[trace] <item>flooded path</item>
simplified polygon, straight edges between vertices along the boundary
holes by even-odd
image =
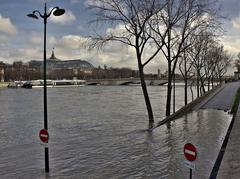
[[[231,118],[229,114],[216,110],[202,110],[190,114],[167,125],[163,125],[150,133],[146,131],[148,124],[142,93],[140,87],[121,87],[87,86],[82,88],[60,89],[49,89],[48,94],[50,145],[49,143],[50,157],[50,178],[142,178],[185,179],[189,170],[184,166],[183,145],[187,142],[191,142],[198,147],[198,159],[196,163],[196,170],[193,174],[194,178],[208,178],[220,148]],[[12,90],[6,89],[0,91],[1,106],[0,111],[0,178],[45,178],[44,169],[44,154],[38,138],[38,132],[43,127],[42,94],[42,89],[26,90]],[[164,114],[166,87],[149,87],[156,118],[160,120]],[[177,91],[177,105],[181,107],[183,90],[179,87]]]

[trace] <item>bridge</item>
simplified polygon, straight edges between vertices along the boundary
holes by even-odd
[[[139,78],[121,78],[119,79],[91,79],[86,81],[87,85],[140,85],[141,83]],[[167,79],[148,78],[145,79],[147,85],[153,85],[158,86],[163,85],[167,83]]]

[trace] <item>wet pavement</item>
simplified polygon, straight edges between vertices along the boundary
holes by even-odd
[[[195,109],[200,109],[198,108],[205,109],[211,109],[224,110],[229,111],[231,108],[237,89],[240,87],[240,82],[232,82],[234,83],[229,83],[225,84],[220,88],[218,89],[205,100],[196,107]]]
[[[211,178],[216,178],[216,172],[218,172],[217,175],[217,179],[239,179],[240,177],[240,151],[239,153],[240,145],[240,107],[238,107],[238,111],[234,121],[232,129],[230,129],[230,136],[227,143],[227,147],[225,147],[220,150],[225,150],[225,153],[223,153],[223,157],[222,162],[220,158],[220,166],[219,171],[217,168],[217,171],[213,171]],[[203,109],[216,109],[220,110],[229,111],[231,110],[231,107],[234,101],[235,95],[237,91],[240,86],[240,82],[233,82],[235,83],[224,84],[224,86],[213,93],[208,99],[204,101],[199,105],[198,104],[198,108]],[[219,164],[214,163],[217,165]]]
[[[238,110],[234,120],[233,127],[231,131],[228,143],[226,148],[220,168],[218,172],[217,179],[239,179],[240,177],[240,151],[239,153],[240,145],[240,107],[238,107]]]

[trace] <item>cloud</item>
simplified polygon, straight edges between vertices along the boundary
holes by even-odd
[[[49,37],[48,46],[50,48],[55,48],[55,54],[57,58],[64,60],[83,59],[84,61],[87,57],[89,60],[89,56],[91,56],[92,55],[87,52],[87,49],[83,48],[83,46],[88,39],[81,36],[73,35],[68,35],[64,36],[61,38],[60,39],[53,36],[51,36]],[[48,50],[48,55],[50,55],[50,50]]]
[[[119,42],[110,42],[106,44],[101,50],[97,49],[93,49],[90,51],[82,46],[87,42],[91,40],[82,36],[74,35],[68,35],[64,36],[60,39],[55,38],[51,37],[54,43],[52,47],[55,47],[55,54],[57,58],[65,60],[78,59],[87,60],[95,66],[99,66],[99,65],[103,66],[105,63],[109,67],[121,68],[122,67],[129,67],[133,69],[138,69],[135,49],[132,47]],[[157,73],[157,69],[161,68],[165,68],[166,60],[160,55],[159,55],[147,65],[146,72]],[[116,34],[124,32],[123,26],[119,25],[117,27],[111,28],[106,29],[106,33]],[[145,50],[143,58],[146,59],[150,57],[155,51],[154,47],[150,46]]]
[[[68,36],[63,36],[58,42],[58,46],[60,46],[67,49],[78,49],[82,47],[83,45],[87,40],[88,39],[80,36],[74,35],[66,35]]]
[[[5,46],[5,45],[7,41],[7,37],[2,35],[0,35],[0,46]]]
[[[66,10],[65,14],[64,14],[60,16],[56,16],[52,15],[50,18],[50,21],[57,24],[66,25],[72,24],[76,19],[75,15],[69,10]],[[51,7],[50,9],[52,9]]]
[[[83,47],[90,39],[79,35],[75,35],[71,34],[63,36],[60,39],[57,34],[55,35],[50,35],[49,33],[47,44],[47,57],[50,57],[52,48],[55,48],[55,56],[62,60],[67,60],[80,59],[88,61],[96,67],[100,65],[102,66],[105,64],[109,67],[119,68],[124,67],[129,67],[133,69],[137,69],[137,65],[136,54],[135,49],[131,47],[118,42],[110,42],[103,47],[102,50],[96,49],[90,50]],[[28,34],[24,32],[18,32],[22,34],[11,40],[13,41],[21,39],[22,44],[18,46],[12,46],[10,41],[0,49],[5,49],[0,52],[0,57],[5,61],[12,62],[17,60],[21,60],[25,62],[32,60],[42,60],[42,42],[42,32],[32,32]],[[146,69],[146,72],[155,73],[160,66],[158,59],[154,59],[154,61],[149,64]],[[106,33],[122,33],[124,30],[123,26],[119,25],[113,28],[106,29]],[[146,50],[144,56],[149,56],[153,49],[154,48],[150,48]]]
[[[21,60],[22,61],[26,62],[32,60],[38,60],[42,58],[42,49],[28,46],[26,46],[19,48],[14,48],[8,45],[6,45],[3,49],[5,50],[0,51],[0,56],[3,60],[4,61],[8,63],[12,63],[12,62]]]
[[[31,34],[28,38],[29,38],[28,41],[30,44],[35,45],[41,45],[43,43],[42,34],[43,33],[37,33],[35,32]]]
[[[236,18],[231,21],[233,28],[238,29],[240,29],[240,17],[238,17]]]
[[[9,18],[2,17],[1,13],[0,16],[0,32],[2,32],[8,35],[13,35],[17,34],[17,28],[14,26]]]
[[[60,39],[54,36],[49,36],[48,40],[47,51],[47,58],[49,58],[53,47],[55,48],[55,56],[62,60],[67,60],[80,59],[88,61],[96,67],[100,65],[101,67],[105,64],[109,67],[121,68],[122,67],[129,67],[136,70],[137,68],[137,63],[136,56],[134,48],[125,45],[121,43],[115,42],[111,42],[105,45],[102,50],[94,49],[90,51],[83,46],[89,39],[84,37],[70,34],[62,37]],[[37,37],[40,35],[36,32],[30,35],[26,41],[21,47],[17,48],[16,47],[12,48],[11,44],[6,44],[3,49],[5,50],[0,51],[0,59],[9,63],[17,60],[21,60],[25,62],[32,60],[41,60],[43,51],[42,50],[41,39]],[[157,68],[163,67],[160,62],[165,60],[157,60],[161,58],[156,58],[150,63],[146,67],[146,73],[157,73]],[[150,48],[145,52],[145,56],[149,55],[150,51],[154,49]]]
[[[240,52],[240,36],[233,36],[227,35],[229,36],[224,36],[221,40],[222,44],[223,42],[224,48],[224,49],[228,51],[233,54],[236,54]]]
[[[72,4],[81,3],[81,0],[70,0],[71,5]]]
[[[84,3],[85,6],[95,5],[93,4],[96,3],[95,1],[91,0],[85,0]]]
[[[81,36],[73,35],[65,35],[67,36],[63,36],[60,40],[54,37],[50,37],[51,41],[48,46],[50,47],[51,46],[55,48],[55,54],[57,58],[64,60],[80,59],[89,61],[91,63],[95,66],[99,66],[99,65],[103,66],[105,64],[110,67],[110,66],[115,67],[129,67],[133,68],[136,67],[135,53],[136,52],[129,47],[128,47],[120,43],[112,42],[108,44],[100,51],[96,49],[90,50],[89,51],[86,47],[85,49],[85,45],[89,40],[89,39]],[[50,51],[48,49],[48,56],[50,55]]]

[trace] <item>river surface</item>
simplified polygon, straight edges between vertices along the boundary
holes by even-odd
[[[160,126],[152,132],[147,132],[148,124],[147,115],[141,89],[139,86],[87,86],[76,88],[48,88],[48,116],[50,139],[49,145],[50,155],[50,173],[48,177],[44,173],[44,148],[40,143],[38,135],[39,130],[43,128],[43,89],[0,89],[0,178],[8,179],[15,178],[23,179],[60,178],[106,179],[110,178],[133,179],[137,178],[186,179],[189,175],[189,169],[184,165],[183,145],[189,141],[196,145],[198,152],[198,158],[196,162],[196,169],[193,173],[193,178],[200,179],[208,178],[219,151],[231,119],[230,115],[221,111],[213,110],[202,110],[191,113],[167,125]],[[150,86],[149,91],[156,121],[163,119],[165,114],[166,86]],[[183,87],[176,87],[176,104],[179,109],[183,104]]]

